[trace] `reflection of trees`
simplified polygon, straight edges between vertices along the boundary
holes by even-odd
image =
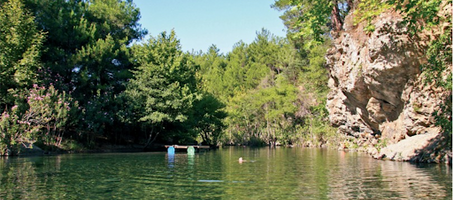
[[[61,199],[65,197],[65,192],[60,188],[62,184],[58,179],[55,179],[56,174],[59,172],[61,159],[59,155],[54,157],[40,157],[18,158],[9,158],[5,157],[0,159],[0,199],[45,199],[54,198]],[[52,191],[51,195],[48,191]]]
[[[33,184],[36,180],[34,168],[29,162],[24,162],[17,164],[19,165],[11,166],[9,158],[1,158],[0,163],[1,174],[0,181],[0,198],[11,199],[21,199],[30,198],[29,192],[34,193],[28,187]]]
[[[232,148],[200,154],[190,157],[185,154],[176,154],[170,164],[165,154],[77,155],[68,155],[45,157],[19,158],[0,158],[0,199],[66,199],[77,198],[94,199],[105,198],[166,199],[170,198],[179,199],[215,198],[222,199],[361,199],[387,199],[391,197],[401,199],[421,199],[428,198],[439,199],[451,197],[451,171],[448,167],[440,165],[415,165],[408,163],[378,161],[361,154],[314,149],[287,148],[267,149]],[[238,163],[238,157],[242,157],[248,162]]]
[[[31,162],[17,162],[11,163],[11,158],[5,158],[0,158],[0,170],[1,168],[0,177],[0,199],[33,199],[39,195],[37,189],[35,185],[37,178],[35,168]]]

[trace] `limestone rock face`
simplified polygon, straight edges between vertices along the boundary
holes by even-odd
[[[359,145],[364,146],[376,144],[378,140],[393,144],[417,135],[425,134],[434,135],[439,134],[440,130],[435,124],[433,113],[438,110],[446,94],[443,90],[424,83],[421,73],[420,65],[426,62],[426,57],[420,49],[421,42],[412,41],[407,34],[400,15],[390,11],[380,15],[373,22],[376,31],[369,33],[364,33],[362,25],[352,26],[352,16],[347,16],[345,23],[345,28],[335,40],[334,45],[328,52],[326,58],[330,73],[329,86],[331,90],[328,96],[327,107],[330,113],[331,124],[339,128],[340,133],[357,138]],[[417,137],[420,138],[431,139],[434,137]]]

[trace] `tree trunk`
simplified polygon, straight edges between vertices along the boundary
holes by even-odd
[[[354,0],[347,0],[347,12],[349,12],[354,9]]]
[[[334,31],[338,31],[342,30],[343,24],[343,22],[340,15],[340,10],[338,6],[338,1],[334,1],[334,6],[332,10],[331,14],[332,30]]]
[[[154,137],[153,139],[153,135],[152,130],[149,136],[148,140],[144,147],[144,149],[145,149],[156,140],[158,135],[159,135],[159,133],[158,131]]]
[[[205,144],[211,145],[211,139],[210,141],[209,136],[207,132],[206,131],[202,131],[200,134],[202,138],[202,140],[203,140]]]

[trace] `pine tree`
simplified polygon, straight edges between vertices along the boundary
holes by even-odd
[[[142,126],[146,130],[148,137],[146,146],[152,143],[157,137],[161,133],[170,134],[172,127],[179,126],[187,120],[191,113],[194,101],[200,97],[197,91],[197,81],[195,75],[197,68],[191,56],[182,52],[178,38],[177,40],[174,30],[169,34],[164,32],[156,38],[151,38],[146,44],[134,46],[132,50],[133,54],[132,60],[139,66],[134,72],[134,77],[130,81],[125,93],[132,104],[136,122]]]

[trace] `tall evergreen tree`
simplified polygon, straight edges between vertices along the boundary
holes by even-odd
[[[181,127],[188,119],[191,114],[194,101],[200,96],[197,90],[197,80],[195,75],[197,68],[191,56],[182,52],[179,40],[177,39],[174,30],[168,35],[165,31],[156,38],[151,38],[146,44],[134,46],[132,49],[133,56],[131,60],[139,66],[134,72],[134,77],[130,81],[125,93],[133,107],[133,114],[136,119],[136,123],[143,128],[147,135],[147,145],[153,142],[157,137],[161,133],[171,134],[172,131],[178,131],[175,127]]]
[[[38,27],[48,34],[44,44],[45,51],[42,55],[42,61],[46,78],[45,83],[54,85],[58,90],[69,92],[80,104],[80,116],[79,131],[91,141],[96,137],[105,133],[114,133],[116,129],[112,128],[113,124],[120,126],[119,121],[116,116],[119,106],[115,97],[125,89],[124,85],[131,76],[129,69],[133,68],[129,60],[128,46],[135,40],[142,38],[146,33],[139,24],[140,12],[131,1],[113,0],[24,0],[27,7],[35,14]]]
[[[195,57],[195,61],[200,65],[200,69],[198,72],[201,77],[201,82],[202,80],[201,86],[204,90],[218,97],[223,96],[224,87],[222,79],[227,63],[226,59],[224,55],[219,53],[220,50],[214,45],[213,45],[208,49],[207,53]]]

